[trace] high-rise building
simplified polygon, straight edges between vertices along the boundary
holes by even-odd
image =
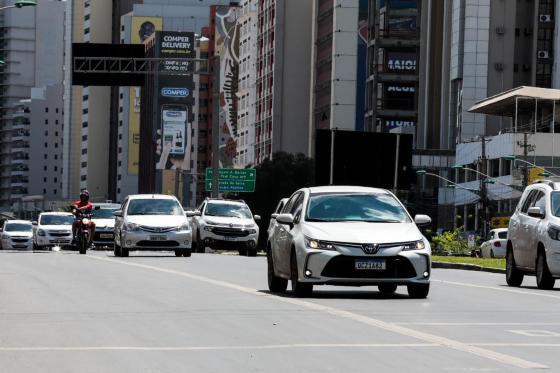
[[[256,75],[255,161],[258,164],[271,157],[274,151],[285,151],[291,153],[310,154],[309,124],[311,80],[311,71],[312,31],[314,26],[310,21],[313,17],[313,1],[267,0],[260,0],[258,10]]]

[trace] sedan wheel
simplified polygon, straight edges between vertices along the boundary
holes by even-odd
[[[509,287],[519,287],[523,281],[524,275],[522,272],[517,269],[514,258],[512,249],[508,249],[506,255],[506,281]]]
[[[298,280],[298,271],[297,260],[296,255],[294,250],[291,256],[291,280],[292,292],[298,297],[304,297],[311,296],[313,289],[313,284],[303,283]]]
[[[280,293],[284,293],[287,288],[288,280],[280,277],[276,276],[274,272],[274,265],[271,251],[270,248],[267,252],[268,279],[268,287],[271,292]]]
[[[549,290],[553,288],[555,283],[555,279],[551,274],[546,261],[546,256],[543,250],[540,250],[537,259],[536,271],[536,275],[537,285],[539,289]]]
[[[419,299],[423,299],[427,297],[429,293],[430,284],[411,284],[407,286],[408,293],[410,297],[410,298]]]
[[[184,249],[183,252],[183,256],[186,257],[191,257],[192,253],[192,250],[190,249]]]

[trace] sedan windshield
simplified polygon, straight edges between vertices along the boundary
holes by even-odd
[[[181,206],[173,199],[134,199],[130,201],[127,211],[128,215],[181,215],[183,214]]]
[[[250,210],[244,205],[239,204],[221,203],[208,203],[206,210],[205,215],[209,216],[228,217],[243,218],[248,219],[252,218]]]
[[[113,219],[114,217],[113,212],[117,210],[117,208],[105,208],[101,209],[94,209],[93,212],[93,218],[96,219]]]
[[[387,223],[407,223],[411,222],[409,217],[405,210],[395,198],[388,194],[319,194],[311,195],[309,199],[306,218],[307,221],[326,222],[357,221]]]
[[[7,223],[4,230],[6,232],[31,232],[33,227],[32,228],[32,224],[20,223]]]
[[[42,225],[69,225],[73,224],[74,220],[75,220],[73,216],[69,215],[44,215],[43,217],[42,215],[39,223]]]

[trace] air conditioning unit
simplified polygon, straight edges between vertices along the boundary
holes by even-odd
[[[537,53],[538,58],[541,59],[548,59],[549,57],[549,52],[546,50],[539,50]]]
[[[501,35],[503,35],[505,32],[505,28],[503,26],[499,26],[495,28],[495,30],[496,34]]]
[[[545,23],[548,22],[552,22],[552,19],[551,15],[547,14],[540,14],[539,17],[539,22]]]
[[[504,70],[504,66],[503,63],[496,63],[495,62],[494,67],[497,71],[502,71]]]

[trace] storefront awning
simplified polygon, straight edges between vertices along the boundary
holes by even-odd
[[[560,90],[536,87],[522,86],[493,96],[477,102],[468,110],[470,112],[490,115],[515,117],[516,105],[517,100],[518,113],[529,110],[533,112],[535,99],[539,101],[538,106],[542,105],[541,100],[550,101],[551,106],[553,101],[560,100]]]

